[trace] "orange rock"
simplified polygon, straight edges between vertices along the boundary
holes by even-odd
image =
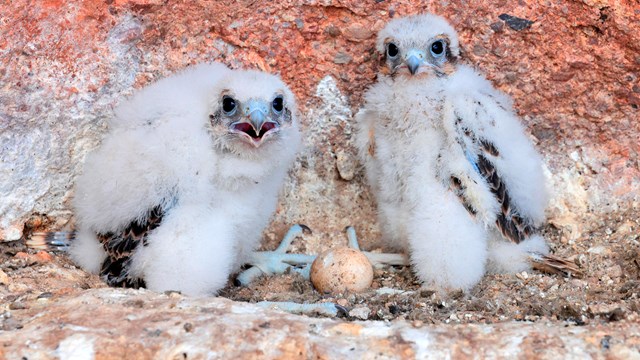
[[[57,290],[53,293],[57,296],[61,296],[71,294],[75,294],[73,293],[77,292],[77,289],[73,287],[63,287]]]
[[[24,252],[19,252],[15,254],[14,257],[20,259],[26,259],[30,257],[30,255],[28,253]]]
[[[329,329],[330,333],[334,334],[338,336],[359,336],[362,330],[363,330],[363,326],[355,323],[351,323],[343,322],[345,323],[340,323],[334,326]]]
[[[38,251],[34,256],[36,260],[37,261],[41,263],[46,263],[52,261],[53,259],[52,255],[48,252],[44,251]]]
[[[2,270],[0,268],[0,284],[7,285],[10,283],[10,279],[8,275]]]

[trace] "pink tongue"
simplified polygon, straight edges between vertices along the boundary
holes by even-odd
[[[274,128],[275,128],[275,124],[272,122],[267,122],[265,123],[264,123],[261,129],[261,133],[263,133],[263,134],[268,131]]]
[[[235,124],[234,127],[236,130],[247,133],[253,132],[253,129],[251,125],[247,123],[238,123],[240,124]]]
[[[255,139],[260,138],[267,132],[275,128],[276,127],[275,123],[271,122],[267,122],[263,124],[259,134],[256,134],[253,128],[249,123],[239,123],[234,125],[234,129],[245,133]]]

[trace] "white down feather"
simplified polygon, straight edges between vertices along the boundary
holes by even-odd
[[[220,64],[206,64],[193,67],[141,89],[115,109],[109,131],[98,149],[87,157],[82,175],[78,178],[74,203],[78,226],[77,240],[72,243],[70,254],[76,262],[91,272],[98,272],[106,254],[94,234],[121,231],[136,219],[143,219],[151,208],[160,205],[167,211],[160,226],[150,233],[147,246],[138,246],[133,254],[130,275],[144,278],[148,288],[155,291],[178,290],[191,295],[212,294],[226,284],[228,275],[242,264],[248,253],[258,246],[262,232],[275,209],[279,191],[298,148],[300,141],[295,100],[290,90],[278,77],[256,71],[231,70]],[[211,129],[209,115],[213,113],[223,91],[233,91],[239,99],[260,98],[269,99],[276,93],[284,93],[285,102],[292,112],[292,124],[281,128],[281,138],[255,149],[231,143]]]

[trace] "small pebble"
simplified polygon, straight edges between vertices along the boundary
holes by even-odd
[[[36,298],[39,299],[48,299],[52,297],[53,297],[53,293],[49,292],[43,292]]]
[[[10,279],[8,275],[2,270],[0,268],[0,284],[4,285],[8,285],[10,281]]]
[[[626,235],[632,233],[634,228],[638,225],[631,221],[627,221],[621,225],[616,229],[616,233],[623,235]]]
[[[25,252],[20,251],[15,254],[14,257],[18,259],[27,259],[29,256],[29,254]]]
[[[353,309],[349,312],[349,316],[363,320],[367,320],[368,319],[371,312],[371,310],[367,307],[358,307]]]
[[[191,332],[193,329],[193,325],[190,323],[188,322],[184,324],[183,327],[186,332]]]
[[[37,262],[42,263],[47,263],[52,261],[53,259],[52,255],[46,251],[38,251],[34,256]]]
[[[355,175],[356,171],[356,162],[352,155],[344,151],[339,150],[336,155],[336,167],[340,176],[344,180],[349,181],[353,179]]]
[[[610,250],[608,249],[604,246],[596,246],[588,249],[587,252],[592,254],[596,254],[600,255],[601,254],[605,254],[610,253]]]
[[[28,309],[28,307],[25,303],[17,301],[10,304],[9,305],[9,309],[12,310],[17,310]]]
[[[351,62],[352,61],[352,57],[348,54],[343,52],[338,52],[335,56],[333,62],[336,64],[346,64]]]
[[[619,265],[614,265],[609,269],[608,273],[611,278],[618,278],[622,276],[623,275],[623,271],[621,266]]]

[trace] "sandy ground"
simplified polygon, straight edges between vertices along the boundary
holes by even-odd
[[[581,280],[531,272],[508,275],[487,275],[479,285],[467,293],[438,294],[422,287],[408,267],[389,267],[376,270],[371,290],[359,294],[323,295],[316,291],[308,281],[295,273],[260,278],[248,287],[234,287],[232,279],[219,295],[238,301],[255,302],[259,301],[334,302],[345,307],[350,313],[341,315],[347,320],[383,320],[404,319],[418,324],[457,323],[491,323],[516,320],[571,323],[577,325],[612,322],[624,319],[632,321],[639,320],[640,267],[639,214],[636,209],[583,223],[581,236],[573,241],[564,230],[548,225],[544,231],[556,255],[574,259],[586,274]],[[54,254],[27,249],[23,242],[0,243],[0,318],[2,330],[21,328],[20,310],[28,309],[35,302],[45,302],[60,296],[71,295],[87,289],[105,286],[97,276],[91,275],[74,266],[65,254]],[[13,315],[5,316],[8,309]]]

